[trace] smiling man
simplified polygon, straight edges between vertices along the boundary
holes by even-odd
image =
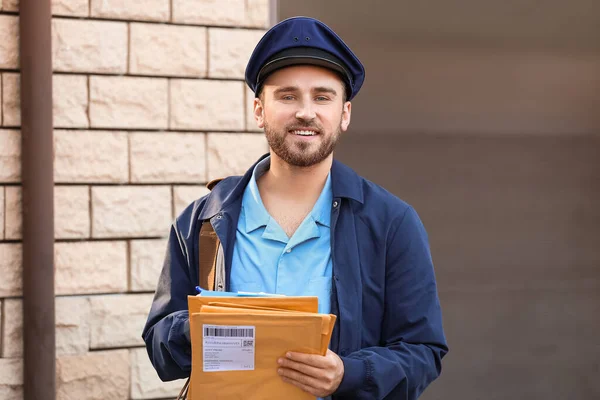
[[[210,194],[194,202],[180,215],[172,226],[168,251],[152,308],[143,335],[151,361],[163,381],[189,376],[191,366],[187,296],[192,295],[199,280],[198,265],[199,254],[198,233],[202,224],[211,224],[221,243],[216,259],[222,264],[216,268],[216,287],[230,291],[259,291],[289,295],[310,295],[319,297],[319,313],[334,313],[338,317],[329,350],[325,356],[292,353],[272,362],[283,380],[317,397],[337,399],[416,399],[441,372],[441,361],[448,350],[443,331],[435,278],[426,232],[412,207],[375,184],[366,180],[332,157],[335,146],[351,123],[351,99],[359,92],[365,77],[364,68],[356,56],[330,28],[315,19],[299,17],[285,20],[268,31],[253,52],[246,70],[246,81],[255,94],[254,115],[258,126],[264,130],[271,151],[240,177],[229,177],[219,182]],[[203,393],[203,398],[217,398],[217,394]]]

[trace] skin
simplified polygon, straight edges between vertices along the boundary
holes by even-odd
[[[254,99],[254,116],[258,126],[264,128],[270,148],[271,167],[258,181],[259,190],[266,208],[290,236],[314,205],[324,186],[333,162],[333,150],[342,133],[346,132],[350,123],[351,103],[345,100],[343,83],[334,72],[320,67],[303,65],[287,67],[273,73],[266,79],[260,98]],[[282,380],[318,397],[325,397],[335,392],[344,377],[344,364],[338,355],[328,349],[325,356],[290,352],[277,361],[279,374]],[[299,128],[317,131],[315,136],[305,137],[294,134]]]

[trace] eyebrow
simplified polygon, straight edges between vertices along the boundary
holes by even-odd
[[[333,96],[337,96],[337,93],[333,88],[329,87],[321,86],[313,89],[314,92],[321,93],[329,93],[333,95]]]
[[[312,89],[312,92],[321,93],[329,93],[335,96],[337,96],[337,92],[333,88],[324,86],[320,86]],[[286,87],[281,87],[276,89],[274,92],[275,95],[278,95],[282,93],[295,92],[299,91],[299,88],[296,86],[284,86]]]
[[[296,86],[285,86],[287,87],[282,87],[275,90],[274,93],[276,95],[283,93],[290,92],[294,92],[299,90],[300,89]]]

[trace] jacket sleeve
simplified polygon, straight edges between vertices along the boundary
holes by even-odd
[[[185,334],[188,317],[187,295],[194,295],[195,287],[190,276],[189,259],[189,252],[194,251],[187,247],[179,229],[176,221],[171,228],[164,263],[151,309],[142,336],[145,342],[149,357],[161,380],[168,381],[188,377],[191,370],[191,345]]]
[[[426,232],[416,212],[410,206],[404,214],[394,222],[388,235],[386,257],[385,309],[380,346],[361,349],[342,358],[345,369],[344,378],[334,398],[416,400],[425,389],[441,372],[441,361],[448,350],[442,326],[442,319],[432,261]]]

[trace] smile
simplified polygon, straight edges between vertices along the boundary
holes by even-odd
[[[306,130],[294,130],[290,132],[295,135],[304,136],[314,136],[318,134],[316,131]]]

